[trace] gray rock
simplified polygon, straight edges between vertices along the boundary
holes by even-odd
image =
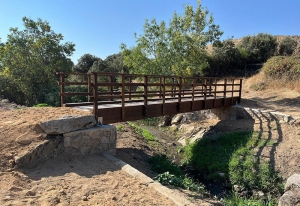
[[[180,123],[183,118],[183,114],[179,114],[175,115],[172,119],[171,123],[173,126],[173,124],[177,125],[180,124]]]
[[[285,186],[285,191],[287,191],[295,189],[300,190],[300,174],[294,174],[288,178]]]
[[[46,134],[52,134],[50,135],[57,134],[62,134],[82,129],[85,129],[93,127],[96,125],[96,121],[93,115],[88,115],[84,116],[69,116],[60,118],[60,119],[43,122],[40,122],[40,126]]]
[[[285,187],[285,192],[280,198],[279,202],[279,206],[285,206],[296,205],[294,206],[300,205],[300,174],[294,174],[288,178]]]

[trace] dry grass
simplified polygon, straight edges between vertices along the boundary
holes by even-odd
[[[300,80],[296,81],[284,80],[286,79],[272,78],[267,76],[262,72],[259,73],[246,80],[247,84],[244,84],[246,90],[246,88],[249,90],[261,91],[267,89],[281,89],[292,90],[296,92],[300,92]]]

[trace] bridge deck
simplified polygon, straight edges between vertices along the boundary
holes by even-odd
[[[228,79],[206,78],[153,76],[147,75],[104,74],[103,73],[81,74],[67,74],[70,75],[80,75],[85,77],[86,82],[72,82],[65,79],[66,73],[60,73],[61,97],[62,106],[70,107],[74,107],[85,110],[92,110],[95,115],[95,118],[105,124],[127,121],[137,120],[147,118],[201,110],[231,106],[240,102],[242,81],[240,78],[236,84],[235,79]],[[91,102],[71,103],[66,103],[66,96],[76,96],[79,95],[86,95]],[[86,92],[66,92],[66,86],[73,86],[75,85],[86,85]],[[132,79],[141,78],[142,76],[143,81],[133,83]]]

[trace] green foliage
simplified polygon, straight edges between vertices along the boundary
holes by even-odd
[[[101,61],[103,60],[93,55],[89,54],[84,54],[84,55],[79,58],[81,59],[78,59],[78,63],[74,66],[73,71],[81,73],[86,73],[90,70],[94,63],[94,62]]]
[[[204,195],[205,194],[207,194],[207,190],[206,192],[205,187],[202,183],[198,183],[194,182],[194,180],[186,176],[178,176],[168,173],[170,172],[167,172],[160,174],[154,178],[156,180],[165,185],[171,185],[183,188],[184,189],[198,192]]]
[[[146,20],[144,27],[144,34],[139,36],[135,35],[137,45],[129,50],[125,44],[121,44],[122,54],[124,57],[124,63],[130,68],[132,73],[164,75],[188,75],[203,74],[204,69],[208,67],[207,56],[205,48],[208,43],[212,43],[219,40],[222,33],[219,29],[219,26],[215,24],[212,16],[207,9],[202,7],[199,0],[197,8],[187,5],[184,8],[184,14],[181,16],[175,12],[168,25],[163,21],[159,23],[154,19],[150,21]]]
[[[283,39],[282,40],[279,45],[279,52],[278,50],[279,55],[286,55],[284,56],[292,55],[295,50],[297,47],[298,42],[292,38],[290,37],[286,37]]]
[[[236,192],[235,192],[230,195],[226,197],[223,201],[224,206],[246,206],[244,205],[251,206],[277,206],[277,204],[275,200],[270,198],[270,196],[268,199],[264,200],[254,197],[247,198],[245,197],[240,197],[238,193]]]
[[[11,28],[6,42],[0,46],[0,78],[5,80],[3,88],[1,87],[0,95],[2,95],[10,100],[19,104],[32,105],[42,102],[47,102],[47,98],[55,102],[52,98],[52,94],[57,91],[57,87],[55,73],[56,71],[67,72],[71,71],[73,64],[69,56],[71,56],[74,50],[75,45],[69,42],[61,43],[64,40],[62,34],[58,34],[53,31],[47,21],[43,21],[39,19],[35,21],[24,16],[23,21],[25,27],[24,31],[17,28]]]
[[[163,173],[168,172],[171,174],[178,176],[182,176],[183,174],[183,173],[179,167],[175,164],[170,161],[167,157],[166,155],[155,155],[149,159],[149,163],[151,164],[151,169],[156,172],[159,173]]]
[[[135,124],[131,122],[128,122],[129,125],[134,128],[136,133],[144,137],[147,142],[151,144],[151,143],[156,142],[157,142],[157,141],[156,137],[155,137],[147,130],[141,128]]]
[[[183,188],[188,190],[200,192],[200,193],[205,194],[207,193],[203,184],[194,182],[194,180],[184,175],[180,168],[169,160],[166,155],[155,155],[149,159],[149,163],[151,164],[151,169],[156,172],[161,174],[155,177],[155,181],[156,180],[165,185],[171,185]]]
[[[116,129],[118,130],[116,131],[123,131],[124,127],[124,125],[118,125]]]
[[[159,124],[160,118],[161,117],[154,117],[150,118],[147,118],[139,121],[142,122],[140,123],[150,126],[157,126]]]
[[[232,133],[222,136],[217,139],[204,139],[186,146],[184,149],[185,162],[201,171],[208,179],[221,183],[229,184],[237,184],[245,189],[252,190],[250,189],[260,190],[266,192],[277,193],[277,194],[282,192],[282,180],[269,164],[269,163],[262,160],[255,156],[254,149],[263,146],[273,145],[273,143],[263,138],[258,133],[241,132],[237,133]],[[221,177],[220,173],[224,173]]]
[[[42,107],[52,107],[46,103],[41,103],[33,106],[34,107],[39,107],[37,108]]]
[[[300,74],[300,57],[298,56],[291,56],[287,57],[283,56],[277,56],[269,59],[264,65],[262,69],[262,70],[266,76],[276,79],[289,80],[299,80]]]
[[[210,180],[217,182],[226,182],[229,178],[229,171],[228,167],[229,161],[233,152],[243,145],[245,145],[250,138],[251,138],[251,134],[247,132],[243,132],[241,133],[234,133],[228,134],[217,139],[203,139],[194,143],[187,145],[184,149],[184,163],[191,165],[198,169]],[[224,176],[220,176],[219,173],[224,173]]]
[[[261,63],[265,62],[271,57],[275,54],[277,47],[277,39],[273,36],[269,34],[259,33],[258,35],[254,36],[248,36],[244,37],[238,46],[246,52],[248,57],[248,62],[251,63]]]
[[[211,62],[211,67],[210,72],[209,70],[210,75],[217,76],[224,76],[237,75],[241,74],[244,70],[244,65],[246,62],[247,57],[246,57],[245,53],[241,53],[241,51],[245,51],[244,50],[236,48],[234,43],[232,39],[229,39],[214,45],[212,54],[213,62]]]
[[[229,165],[229,173],[231,184],[235,184],[240,186],[246,189],[255,189],[266,192],[280,194],[283,188],[281,184],[281,179],[275,171],[269,165],[269,163],[264,161],[264,160],[254,156],[253,152],[248,148],[244,147],[237,150],[232,156]]]

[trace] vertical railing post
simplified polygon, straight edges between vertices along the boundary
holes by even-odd
[[[91,89],[91,75],[89,74],[87,74],[88,78],[87,82],[88,80],[88,94],[89,92],[88,98],[88,102],[92,101],[91,100],[91,95],[90,97]]]
[[[162,105],[163,103],[162,108],[162,114],[165,115],[165,77],[162,77]]]
[[[65,79],[65,74],[60,74],[60,81],[61,83],[60,87],[60,91],[61,95],[60,93],[61,97],[61,107],[62,105],[62,108],[65,103],[65,93],[64,95],[65,91],[65,87],[64,83]]]
[[[130,82],[129,89],[129,100],[131,100],[132,84],[131,86],[132,82],[132,78],[130,75],[129,80],[129,84]]]
[[[110,89],[110,93],[111,97],[110,100],[113,101],[113,96],[112,98],[113,92],[113,86],[112,85],[113,81],[113,77],[111,74],[109,77]]]
[[[206,102],[207,88],[207,79],[204,79],[204,109],[206,109]]]
[[[192,83],[192,103],[191,107],[193,108],[191,108],[193,112],[194,110],[194,104],[195,94],[194,96],[195,88],[195,79],[193,76]]]
[[[148,96],[148,77],[146,74],[144,77],[144,116],[147,116],[147,110]]]
[[[224,79],[224,85],[223,98],[223,106],[227,105],[226,104],[226,96],[227,90],[226,92],[227,88],[227,79]]]
[[[213,106],[215,107],[217,92],[217,79],[215,79],[213,80],[214,84],[214,92],[213,90],[214,94],[214,99]]]
[[[94,78],[93,93],[93,99],[94,97],[93,101],[94,105],[93,103],[93,110],[96,121],[97,123],[98,121],[98,89],[97,74],[96,72],[91,73],[93,74]]]
[[[242,86],[242,79],[240,79],[239,93],[238,103],[240,104],[241,102]]]
[[[234,93],[234,79],[232,79],[231,92],[231,97],[232,97],[231,101],[231,105],[235,104],[234,103],[233,101]]]
[[[179,82],[178,87],[179,85],[178,92],[178,110],[180,113],[181,109],[181,103],[182,89],[182,77],[179,77],[179,81],[178,84]]]
[[[126,75],[122,74],[122,83],[121,81],[122,87],[122,96],[121,100],[122,110],[122,119],[125,119],[125,76]]]
[[[172,96],[170,97],[175,97],[174,85],[175,81],[173,77],[172,80]]]
[[[162,83],[162,78],[164,77],[159,77],[160,81],[160,92],[159,90],[160,93],[159,98],[162,98],[162,90],[163,92],[162,86],[163,88]]]

